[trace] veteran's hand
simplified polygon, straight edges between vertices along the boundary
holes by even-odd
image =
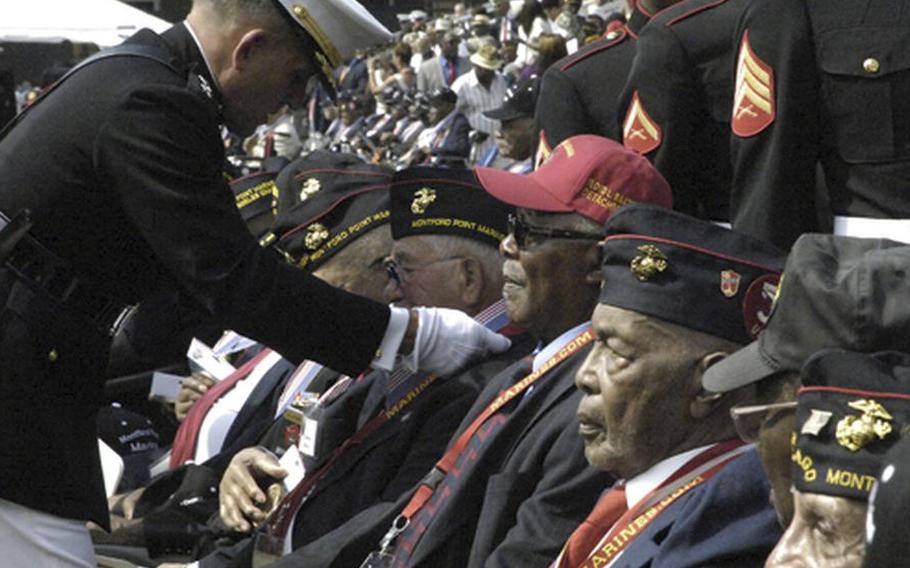
[[[201,373],[196,373],[184,379],[180,390],[176,398],[175,405],[175,413],[178,420],[182,422],[193,405],[197,401],[201,398],[216,381],[208,375]]]
[[[145,488],[139,488],[129,492],[114,495],[108,498],[108,502],[109,512],[113,515],[119,515],[127,519],[132,519],[133,517],[136,505],[144,493]]]
[[[228,528],[240,532],[248,532],[263,522],[269,513],[269,498],[261,486],[267,486],[286,477],[289,473],[280,465],[275,455],[262,448],[254,447],[242,450],[236,454],[227,468],[219,486],[219,511],[221,519]]]

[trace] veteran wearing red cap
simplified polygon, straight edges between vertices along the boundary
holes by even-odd
[[[565,141],[541,169],[526,176],[479,167],[475,172],[486,192],[519,208],[499,249],[503,257],[503,296],[509,318],[539,340],[534,356],[516,364],[489,381],[444,456],[407,504],[376,555],[391,555],[393,566],[431,566],[435,568],[476,568],[492,566],[545,566],[559,551],[561,544],[584,517],[610,477],[587,466],[575,413],[581,393],[574,388],[574,376],[594,338],[588,321],[599,291],[598,247],[605,221],[622,203],[645,202],[670,207],[670,188],[644,158],[614,142],[594,136],[582,136]],[[403,519],[408,519],[407,527],[400,531]]]

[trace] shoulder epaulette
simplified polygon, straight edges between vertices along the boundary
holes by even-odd
[[[614,32],[616,35],[612,37],[605,35],[604,42],[598,45],[584,49],[570,57],[558,68],[564,72],[577,64],[596,54],[600,53],[621,43],[629,37],[629,30],[624,26]]]

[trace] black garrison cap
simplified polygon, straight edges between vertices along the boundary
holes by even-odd
[[[280,171],[289,164],[288,160],[284,158],[266,160],[263,170],[231,181],[229,185],[235,197],[235,204],[252,235],[258,239],[265,236],[273,222],[277,208],[278,190],[275,181]]]
[[[469,170],[459,168],[421,167],[410,168],[397,172],[393,178],[391,190],[392,234],[394,239],[420,234],[450,234],[478,240],[496,246],[507,235],[508,217],[514,208],[493,198],[481,187],[473,173]]]
[[[269,237],[291,262],[312,271],[363,234],[389,220],[389,203],[388,188],[393,174],[387,168],[365,163],[354,156],[335,152],[317,151],[295,161],[283,170],[276,181],[279,190],[278,213]]]
[[[784,264],[785,255],[772,245],[737,232],[668,209],[636,203],[622,208],[607,221],[602,254],[603,281],[599,303],[627,309],[735,342],[748,343],[762,330],[770,310],[772,298]]]
[[[796,432],[792,460],[794,486],[800,491],[846,497],[866,501],[880,468],[883,456],[910,428],[910,354],[888,351],[871,354],[829,348],[814,354],[802,368],[802,385],[797,395]]]
[[[859,351],[906,350],[910,326],[910,246],[889,240],[856,238],[808,233],[797,240],[789,256],[767,328],[756,341],[707,369],[703,379],[704,388],[716,392],[724,392],[786,370],[798,371],[812,354],[823,348],[841,348]]]

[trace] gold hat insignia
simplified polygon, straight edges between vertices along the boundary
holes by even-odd
[[[637,248],[638,252],[643,252],[644,256],[638,256],[633,259],[630,265],[631,270],[638,280],[643,281],[649,280],[658,274],[665,271],[668,265],[668,259],[655,245],[644,245]]]
[[[428,206],[436,200],[436,191],[430,188],[425,187],[418,190],[415,194],[414,200],[412,201],[411,208],[412,213],[420,215],[425,213]]]
[[[306,200],[321,190],[321,182],[317,179],[312,177],[305,180],[302,185],[299,196],[301,202]]]
[[[863,413],[859,416],[847,416],[839,421],[836,428],[836,437],[838,444],[851,451],[855,452],[876,439],[883,439],[893,430],[890,422],[893,418],[882,405],[873,400],[863,399],[849,403],[848,406]]]
[[[312,251],[317,250],[328,238],[330,234],[327,228],[323,225],[319,223],[314,223],[308,227],[304,242],[306,248]]]

